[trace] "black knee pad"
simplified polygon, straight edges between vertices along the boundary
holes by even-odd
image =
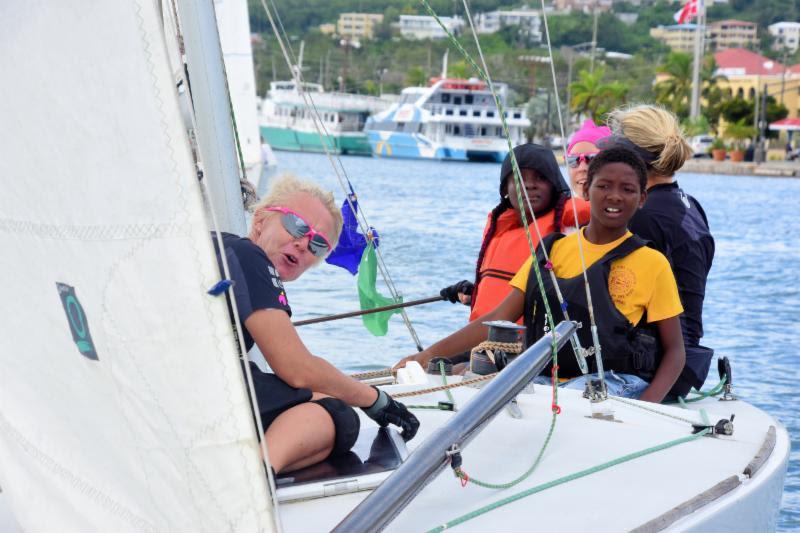
[[[328,397],[312,401],[324,408],[332,418],[335,428],[335,439],[332,454],[344,453],[350,450],[355,443],[359,433],[360,427],[360,420],[354,409],[339,399]]]

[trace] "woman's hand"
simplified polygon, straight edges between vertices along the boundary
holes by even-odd
[[[427,351],[423,351],[416,354],[408,356],[402,359],[392,367],[392,372],[395,373],[400,368],[405,367],[408,362],[413,361],[417,362],[425,369],[429,361],[433,358],[432,354],[427,353]]]

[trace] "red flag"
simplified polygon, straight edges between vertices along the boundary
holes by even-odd
[[[687,22],[697,15],[698,9],[698,4],[697,0],[689,0],[679,11],[674,14],[674,19],[678,24],[682,24]]]

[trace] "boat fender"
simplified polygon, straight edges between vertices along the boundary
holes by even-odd
[[[706,429],[710,429],[710,435],[724,435],[729,436],[733,435],[734,430],[733,421],[736,414],[732,414],[730,419],[720,419],[714,426],[693,424],[693,429],[692,433],[696,434]]]
[[[415,361],[408,361],[404,367],[397,370],[397,384],[414,385],[422,385],[428,383],[427,375],[419,363]]]

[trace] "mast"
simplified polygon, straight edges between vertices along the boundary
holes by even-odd
[[[218,230],[244,235],[246,230],[240,181],[241,173],[231,119],[231,105],[225,76],[216,16],[211,2],[197,2],[193,0],[179,0],[179,12],[186,50],[187,69],[192,73],[191,82],[192,100],[195,108],[203,111],[195,114],[198,144],[203,171],[203,178],[213,199],[213,206]]]
[[[697,0],[697,21],[694,38],[694,55],[691,98],[690,119],[697,119],[700,113],[700,69],[703,55],[705,26],[705,5],[704,0]]]

